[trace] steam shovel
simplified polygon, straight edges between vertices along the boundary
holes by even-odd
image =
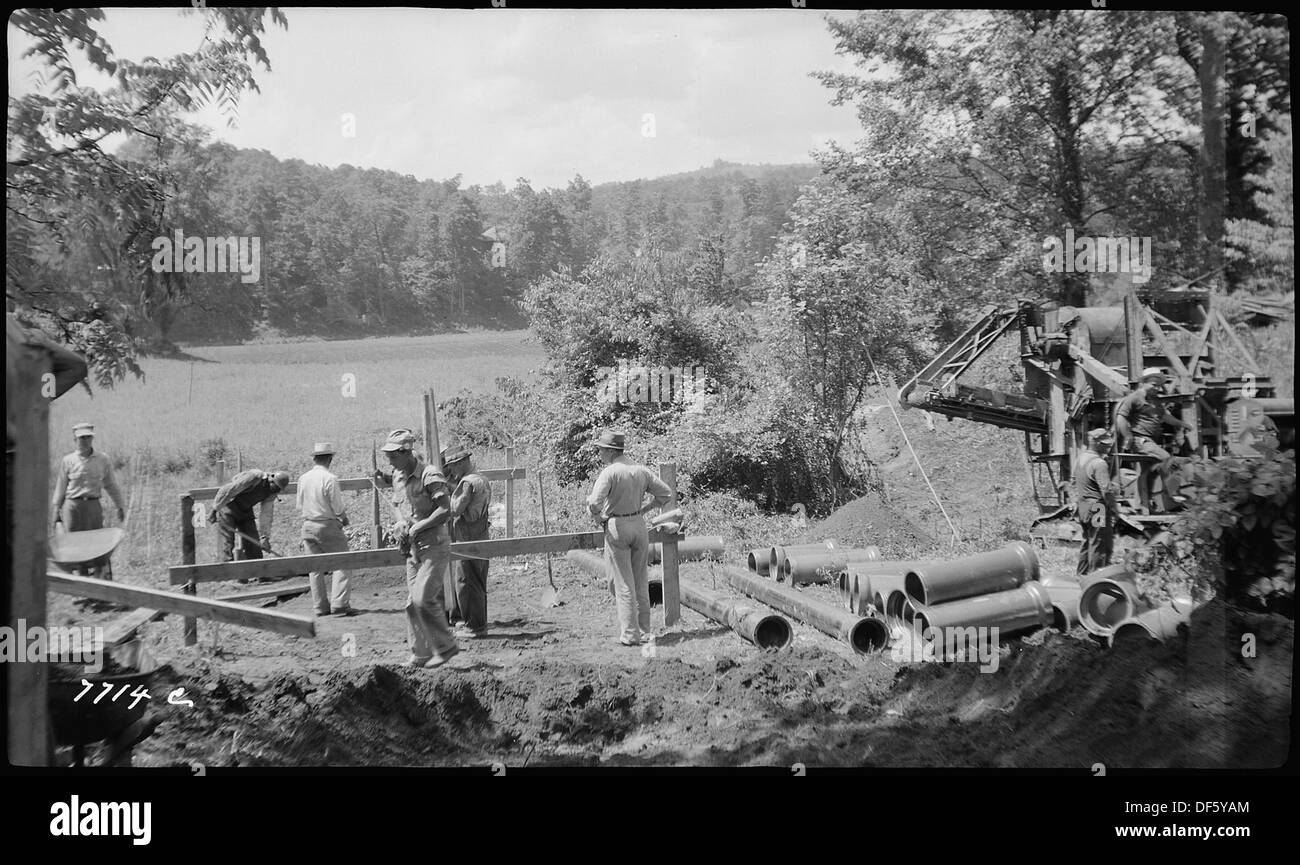
[[[563,602],[559,600],[557,587],[554,580],[550,553],[546,552],[546,558],[549,587],[543,591],[539,604],[544,608],[559,607]],[[538,474],[539,495],[544,533],[550,534],[547,521],[544,494],[544,488],[540,470]]]

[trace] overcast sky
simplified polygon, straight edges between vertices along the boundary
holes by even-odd
[[[860,132],[852,108],[829,106],[830,91],[808,75],[815,70],[852,70],[851,62],[836,55],[821,12],[809,9],[732,11],[303,9],[289,8],[287,31],[274,26],[263,40],[274,71],[256,73],[262,93],[243,96],[235,129],[215,109],[195,117],[229,143],[332,167],[347,163],[440,180],[461,172],[467,185],[528,178],[536,188],[563,185],[577,172],[595,183],[688,171],[721,159],[739,162],[808,162],[810,150],[828,139],[851,140]],[[119,55],[134,59],[193,50],[202,38],[201,17],[167,9],[110,10],[101,31]],[[17,94],[32,89],[31,62],[18,59],[29,43],[10,26],[10,90]],[[344,136],[343,114],[355,115],[355,137]],[[654,137],[643,135],[646,114],[653,114]],[[91,85],[98,80],[88,69],[79,83]]]

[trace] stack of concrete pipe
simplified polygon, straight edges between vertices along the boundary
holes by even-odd
[[[778,545],[771,547],[768,553],[768,566],[765,572],[760,568],[761,549],[750,551],[747,562],[751,570],[762,575],[770,576],[780,582],[788,582],[792,585],[827,584],[835,582],[837,574],[849,565],[880,560],[880,552],[877,547],[853,548],[842,548],[836,541],[829,539],[819,543],[795,545]]]
[[[760,648],[782,649],[793,641],[793,629],[788,620],[771,612],[740,600],[729,599],[683,578],[678,582],[681,603],[699,613],[730,628],[738,635]],[[607,576],[604,558],[585,551],[573,550],[566,554],[567,558],[585,571],[601,578],[601,585],[612,594],[614,590],[613,579]],[[662,602],[662,582],[659,578],[649,580],[652,606]]]

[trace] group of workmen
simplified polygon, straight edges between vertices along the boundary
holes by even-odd
[[[1167,514],[1178,509],[1173,456],[1161,443],[1165,426],[1191,431],[1192,425],[1174,416],[1161,402],[1161,397],[1171,377],[1160,368],[1146,368],[1133,392],[1124,397],[1116,406],[1114,431],[1101,427],[1089,431],[1087,444],[1074,468],[1076,515],[1082,527],[1083,540],[1078,561],[1077,572],[1080,577],[1109,565],[1113,549],[1112,520],[1116,513],[1119,487],[1108,460],[1117,439],[1122,451],[1152,457],[1154,471],[1160,479],[1163,510]]]
[[[382,448],[392,472],[375,471],[374,483],[388,485],[397,518],[393,538],[406,554],[407,601],[405,609],[411,654],[406,666],[436,669],[459,654],[458,639],[474,639],[486,635],[488,558],[451,557],[450,543],[489,538],[490,482],[475,470],[471,451],[457,447],[441,450],[443,469],[429,464],[415,449],[417,438],[409,428],[392,430]],[[615,586],[620,645],[637,646],[652,640],[648,573],[649,539],[644,514],[671,502],[672,491],[653,471],[625,456],[626,434],[609,429],[592,442],[603,463],[587,501],[588,511],[604,531],[606,564]],[[289,488],[288,472],[241,471],[218,489],[207,518],[218,527],[220,560],[258,559],[270,551],[274,500]],[[54,520],[73,532],[103,527],[99,497],[106,490],[118,505],[119,520],[126,519],[108,456],[93,449],[93,426],[79,423],[74,430],[79,449],[62,459],[54,500]],[[301,541],[309,554],[346,552],[348,519],[337,476],[330,469],[336,450],[329,442],[319,442],[312,451],[313,467],[298,478],[296,496],[302,519]],[[310,597],[317,615],[354,616],[347,569],[310,574]]]

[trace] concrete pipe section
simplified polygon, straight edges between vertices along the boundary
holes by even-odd
[[[678,562],[698,560],[706,558],[721,558],[725,548],[724,539],[720,536],[689,536],[678,543]],[[651,543],[649,553],[649,563],[654,564],[660,563],[662,559],[662,544]]]
[[[786,560],[788,556],[798,554],[827,554],[840,550],[838,543],[830,538],[819,543],[794,545],[775,545],[770,548],[769,559],[769,575],[780,581],[786,579]]]
[[[1176,636],[1180,627],[1188,623],[1193,609],[1193,601],[1187,597],[1180,597],[1172,600],[1166,605],[1149,610],[1135,617],[1124,621],[1115,626],[1108,638],[1108,644],[1112,649],[1116,644],[1131,640],[1161,642]]]
[[[1054,616],[1051,600],[1047,588],[1034,580],[1012,589],[948,602],[918,609],[915,618],[916,625],[923,632],[928,629],[943,631],[952,628],[998,628],[999,635],[1050,626]]]
[[[887,599],[893,591],[902,591],[905,576],[909,571],[932,564],[930,562],[914,561],[870,561],[849,564],[838,581],[842,598],[847,609],[859,613],[869,604],[874,604],[883,615],[884,607],[877,599]]]
[[[752,572],[731,566],[710,566],[725,577],[733,588],[769,606],[808,624],[827,634],[848,644],[859,654],[883,650],[888,643],[889,631],[880,619],[859,617],[827,604],[813,600],[796,590],[757,578]]]
[[[1086,576],[1081,584],[1078,612],[1079,621],[1089,633],[1101,638],[1108,638],[1118,624],[1129,619],[1136,618],[1149,607],[1141,602],[1133,573],[1123,564],[1100,569]]]
[[[916,612],[915,606],[902,590],[896,590],[889,593],[884,602],[884,616],[886,624],[891,633],[898,628],[908,628],[912,625]]]
[[[845,549],[819,553],[793,552],[787,551],[778,580],[788,582],[792,585],[820,584],[833,582],[837,573],[845,568],[857,564],[879,561],[880,552],[878,547],[871,546],[858,549]]]
[[[945,562],[936,562],[909,572],[905,577],[904,589],[910,599],[918,606],[930,607],[947,602],[1012,589],[1039,576],[1039,563],[1033,548],[1027,543],[1015,542],[1000,550]]]
[[[771,548],[764,548],[751,550],[747,554],[747,563],[749,570],[756,573],[761,576],[768,576],[770,572],[770,564]]]
[[[1067,633],[1079,623],[1079,602],[1083,587],[1078,581],[1070,578],[1044,576],[1039,581],[1047,590],[1053,609],[1052,628]]]
[[[599,578],[598,583],[603,589],[613,594],[615,590],[613,579],[607,574],[604,558],[586,551],[572,550],[566,553],[566,558],[583,570]],[[662,605],[663,601],[662,579],[649,579],[648,584],[649,594],[652,607]]]
[[[743,601],[727,599],[710,590],[686,580],[680,580],[679,587],[681,600],[683,604],[709,618],[730,628],[743,638],[761,649],[782,649],[790,645],[793,640],[793,629],[789,621],[781,616],[765,611]]]

